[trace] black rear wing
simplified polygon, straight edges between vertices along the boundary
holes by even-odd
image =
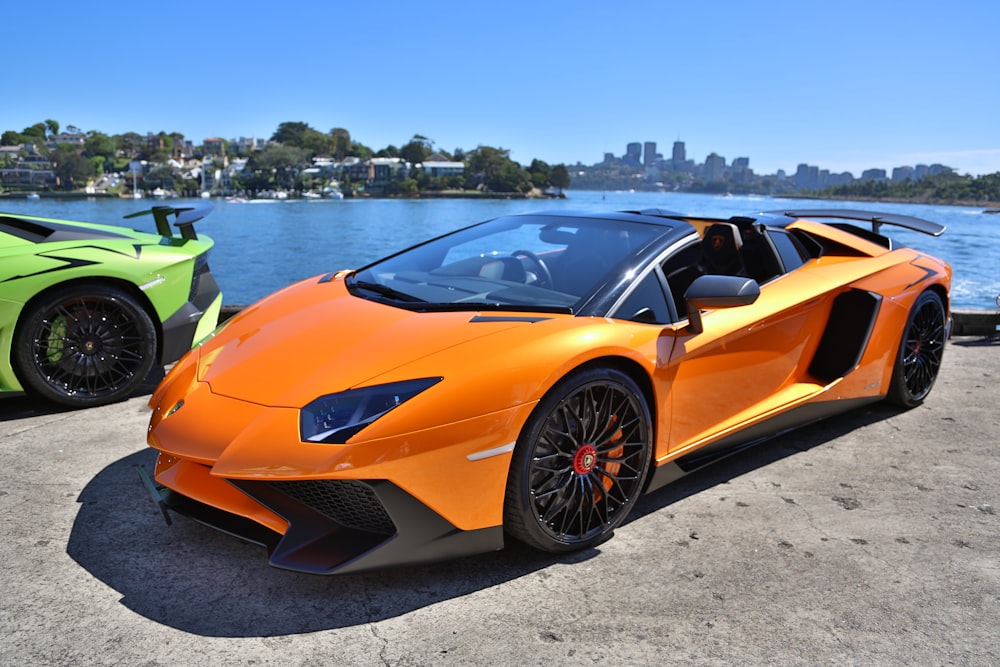
[[[163,237],[173,237],[170,227],[169,215],[176,215],[174,225],[179,228],[182,238],[196,241],[197,235],[193,227],[194,223],[206,217],[214,208],[210,203],[201,205],[181,206],[174,207],[161,205],[154,206],[149,210],[137,212],[123,216],[127,219],[134,218],[139,216],[152,214],[156,224],[157,232]]]
[[[947,229],[943,225],[912,216],[850,209],[801,209],[790,211],[769,211],[768,214],[781,215],[793,218],[828,218],[843,219],[867,222],[872,222],[872,232],[878,234],[881,225],[888,224],[901,227],[933,236],[938,237]]]

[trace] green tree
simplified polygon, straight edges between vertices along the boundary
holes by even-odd
[[[33,140],[44,140],[46,137],[47,126],[43,123],[37,123],[24,129],[22,133],[25,137],[29,137]]]
[[[87,158],[92,166],[92,170],[95,175],[100,175],[106,173],[105,165],[109,162],[105,156],[98,155],[93,157]]]
[[[160,145],[168,154],[172,154],[174,145],[174,134],[170,134],[162,131],[158,133],[158,136]]]
[[[552,186],[557,188],[561,196],[563,194],[563,190],[570,187],[571,181],[567,167],[563,164],[558,164],[553,167],[550,173],[550,181]]]
[[[334,155],[336,147],[336,140],[333,136],[310,129],[305,132],[302,137],[302,147],[312,155]]]
[[[486,184],[489,190],[495,192],[517,192],[521,193],[526,192],[531,189],[531,182],[527,173],[515,162],[508,160],[498,166],[491,176],[487,179]]]
[[[466,155],[466,163],[471,173],[482,180],[489,178],[499,167],[503,163],[509,161],[509,150],[495,148],[481,145]]]
[[[923,202],[953,203],[958,202],[972,202],[991,203],[1000,201],[1000,172],[976,177],[949,172],[925,177],[917,180],[893,181],[876,181],[868,180],[822,190],[820,194],[837,197],[855,197],[877,199],[908,200]]]
[[[374,153],[372,149],[356,141],[352,141],[351,146],[348,152],[347,156],[357,157],[362,160],[366,160],[374,156]]]
[[[308,165],[309,161],[309,154],[305,149],[293,146],[281,144],[268,145],[264,150],[254,154],[248,161],[247,169],[259,177],[265,177],[274,187],[289,189],[294,188],[301,167]]]
[[[419,190],[418,181],[412,178],[408,178],[392,182],[389,187],[389,192],[393,194],[416,194]]]
[[[144,146],[145,142],[144,138],[140,135],[134,132],[128,132],[121,135],[117,135],[114,137],[119,149],[129,159],[137,157],[140,153]]]
[[[89,158],[102,157],[109,161],[113,161],[115,156],[117,147],[114,139],[105,134],[95,131],[89,133],[83,144],[82,156]]]
[[[238,190],[241,190],[253,195],[260,191],[268,189],[272,187],[272,183],[271,174],[260,171],[253,171],[247,168],[234,177],[234,184]]]
[[[424,136],[417,134],[406,144],[399,149],[399,156],[405,161],[415,165],[423,162],[430,156],[433,151],[433,143]]]
[[[543,190],[549,187],[551,178],[551,167],[543,161],[534,158],[527,170],[533,187]]]
[[[272,141],[300,148],[304,147],[307,133],[311,131],[316,132],[307,123],[301,122],[282,122],[271,138]]]
[[[472,183],[484,185],[491,191],[500,192],[526,192],[532,187],[528,173],[509,157],[509,150],[505,149],[486,146],[480,146],[466,155],[466,163],[471,174]]]
[[[59,144],[50,158],[54,165],[55,172],[61,189],[66,190],[81,189],[94,175],[94,165],[80,154],[75,148],[67,144]]]
[[[143,180],[147,188],[162,188],[170,190],[174,189],[174,171],[167,163],[161,163],[154,166],[144,175]]]
[[[7,146],[15,146],[22,143],[20,134],[11,130],[6,130],[0,136],[0,145]]]
[[[60,124],[55,120],[50,119],[45,121],[45,124],[48,130],[50,136],[55,136],[59,134]]]
[[[351,146],[351,137],[349,131],[343,128],[334,128],[330,130],[330,135],[334,140],[333,155],[338,161],[342,161],[347,156]]]

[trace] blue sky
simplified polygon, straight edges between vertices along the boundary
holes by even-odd
[[[446,152],[485,145],[509,149],[514,160],[594,164],[607,152],[622,156],[629,141],[654,141],[668,157],[674,140],[685,141],[688,157],[700,162],[713,151],[727,158],[748,157],[756,173],[793,172],[800,162],[859,175],[866,168],[942,163],[973,176],[1000,170],[1000,3],[991,0],[881,2],[735,1],[698,2],[601,0],[343,2],[335,0],[90,3],[56,0],[38,5],[19,1],[4,8],[4,102],[0,110],[0,130],[19,130],[47,119],[105,133],[177,131],[198,143],[208,137],[271,136],[282,121],[301,121],[322,132],[341,126],[369,147],[401,146],[420,133]]]

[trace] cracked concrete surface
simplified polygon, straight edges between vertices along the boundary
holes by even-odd
[[[1000,343],[965,337],[950,341],[937,387],[923,406],[905,413],[876,405],[800,430],[723,462],[642,499],[631,519],[597,550],[556,558],[513,545],[503,551],[430,566],[350,577],[320,578],[268,568],[262,550],[178,518],[170,528],[159,518],[133,470],[152,463],[144,438],[148,414],[143,396],[118,405],[77,412],[44,412],[25,398],[0,399],[0,514],[4,593],[0,599],[0,656],[7,665],[157,665],[246,664],[267,665],[690,664],[703,665],[768,664],[990,665],[1000,663],[1000,532],[995,508],[1000,504]]]

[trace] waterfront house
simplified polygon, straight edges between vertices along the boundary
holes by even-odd
[[[423,169],[427,175],[433,178],[441,178],[449,176],[464,176],[465,172],[465,164],[460,161],[442,161],[424,161],[419,167]]]

